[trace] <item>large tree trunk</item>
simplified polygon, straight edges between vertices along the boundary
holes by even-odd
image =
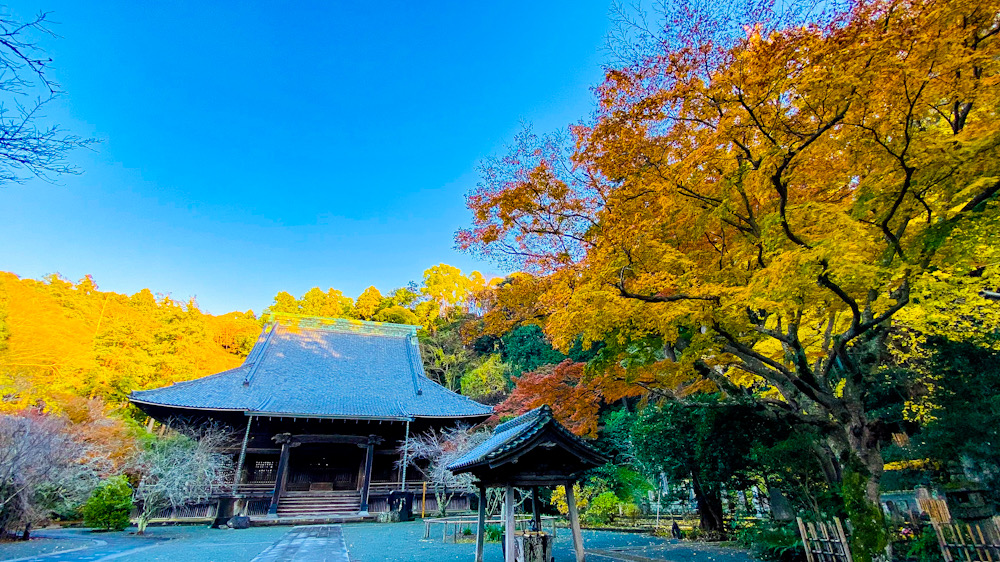
[[[692,474],[692,482],[700,519],[700,530],[708,532],[724,532],[723,511],[721,493],[717,488],[711,487],[704,487],[701,483],[697,475]]]
[[[848,450],[856,459],[867,473],[866,495],[870,502],[879,505],[880,500],[879,485],[884,469],[884,462],[881,452],[879,434],[876,422],[870,422],[863,412],[853,412],[847,426],[847,440]]]

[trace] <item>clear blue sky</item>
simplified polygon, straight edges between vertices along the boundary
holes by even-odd
[[[0,189],[0,269],[31,278],[57,272],[75,280],[92,273],[101,289],[132,293],[144,287],[182,300],[194,296],[206,311],[262,310],[281,289],[298,295],[314,286],[335,287],[354,297],[371,283],[385,291],[420,278],[423,269],[441,262],[498,275],[495,267],[454,250],[453,232],[470,222],[463,195],[477,182],[476,166],[482,158],[501,152],[525,120],[541,132],[561,127],[587,116],[594,105],[590,88],[600,82],[610,0],[572,0],[556,2],[96,2],[32,0],[9,6],[22,20],[41,10],[51,11],[59,38],[42,41],[55,65],[52,74],[67,93],[47,114],[73,132],[104,140],[93,152],[77,151],[71,158],[86,173],[59,179],[56,186],[37,181]]]

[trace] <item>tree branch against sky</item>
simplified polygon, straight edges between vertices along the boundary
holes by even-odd
[[[51,181],[60,174],[77,174],[81,171],[66,160],[68,155],[74,149],[91,146],[96,141],[66,133],[58,124],[46,124],[45,108],[61,93],[59,85],[48,73],[48,66],[51,61],[39,43],[39,39],[56,37],[49,27],[49,14],[43,12],[26,21],[19,21],[9,16],[5,8],[0,7],[0,186],[11,183],[22,183],[33,177]]]

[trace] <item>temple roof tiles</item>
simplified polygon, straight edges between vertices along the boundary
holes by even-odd
[[[483,418],[491,414],[491,408],[448,390],[427,378],[424,372],[414,326],[338,319],[301,318],[291,321],[276,321],[267,325],[241,367],[212,375],[155,389],[133,392],[129,399],[141,408],[145,404],[183,409],[244,412],[249,415],[350,419]]]

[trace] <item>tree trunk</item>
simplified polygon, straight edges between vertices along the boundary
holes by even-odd
[[[722,500],[719,490],[712,487],[704,487],[697,476],[692,473],[692,482],[700,519],[700,529],[707,532],[711,531],[720,532],[724,531]]]
[[[155,509],[149,509],[147,505],[144,504],[142,509],[137,520],[137,535],[143,535],[150,521],[152,516]]]
[[[867,473],[866,497],[877,506],[880,502],[879,485],[884,469],[884,463],[881,451],[877,423],[869,422],[863,413],[858,413],[852,416],[847,428],[847,443],[849,451],[856,459]],[[847,463],[852,459],[846,459]]]
[[[437,501],[438,513],[439,517],[447,517],[447,508],[455,492],[450,492],[444,491],[435,492],[435,496]]]

